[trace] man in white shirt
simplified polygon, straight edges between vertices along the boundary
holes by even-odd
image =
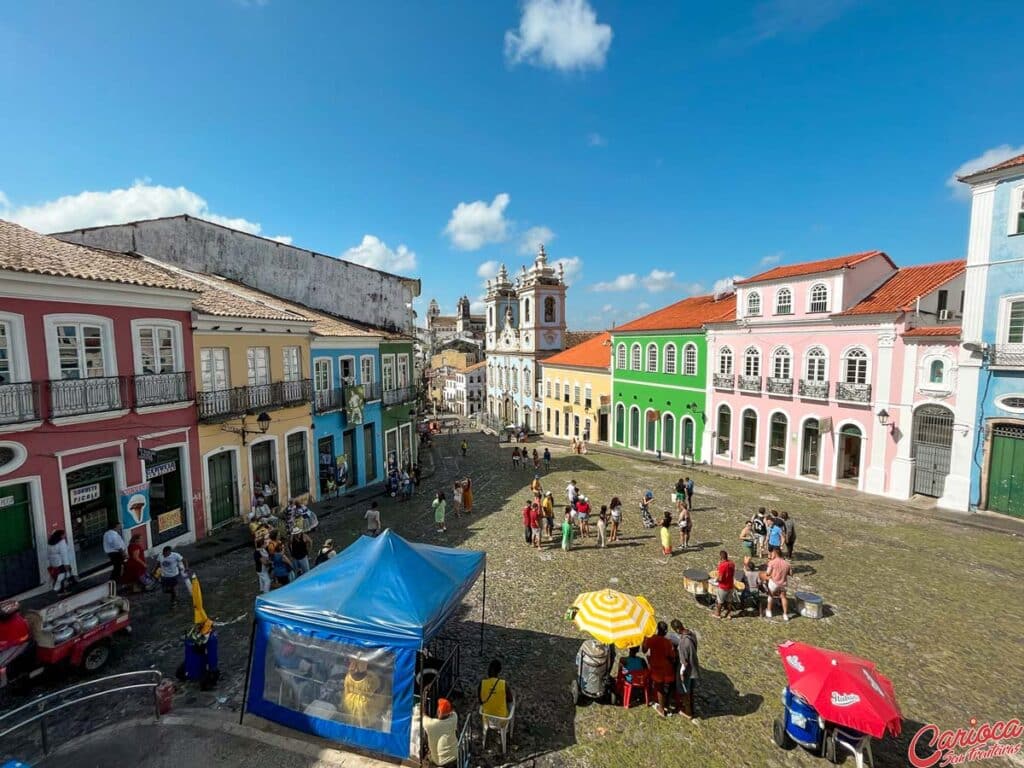
[[[121,535],[121,526],[119,522],[110,523],[103,537],[103,548],[111,563],[112,567],[111,579],[116,583],[120,583],[127,547]]]
[[[367,534],[372,537],[376,537],[379,533],[381,527],[380,512],[378,508],[378,502],[373,501],[364,516],[367,522]]]
[[[172,608],[177,604],[177,583],[184,580],[187,564],[182,556],[178,553],[173,551],[170,546],[164,546],[159,562],[161,574],[161,582],[164,592],[170,594],[170,604]]]
[[[447,699],[442,698],[437,701],[437,719],[424,715],[422,719],[424,732],[427,737],[431,760],[434,765],[441,766],[453,765],[458,756],[458,715],[453,710],[450,703]]]

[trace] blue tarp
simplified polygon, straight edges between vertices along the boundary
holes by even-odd
[[[376,538],[362,537],[338,555],[287,586],[259,597],[256,602],[256,631],[247,709],[259,716],[324,737],[400,757],[408,757],[417,652],[445,625],[484,568],[485,553],[410,543],[389,530]],[[374,717],[372,727],[352,716],[352,703],[345,701],[345,685],[339,682],[353,659],[369,659],[373,673],[382,679],[380,701],[387,701],[387,710]],[[323,702],[339,709],[338,713],[319,713]]]

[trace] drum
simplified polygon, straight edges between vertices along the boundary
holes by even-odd
[[[821,619],[823,616],[823,598],[813,593],[798,591],[795,596],[797,600],[798,610],[801,616],[811,619]]]
[[[708,584],[709,580],[707,572],[701,569],[689,569],[684,572],[684,587],[687,592],[696,596],[710,594]]]

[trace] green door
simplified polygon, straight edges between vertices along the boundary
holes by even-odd
[[[993,428],[988,484],[988,509],[1024,518],[1024,426],[1007,424],[995,424]]]
[[[230,521],[238,515],[235,478],[233,468],[233,455],[229,450],[208,458],[208,470],[211,522],[214,527]]]
[[[39,586],[39,564],[35,547],[29,485],[23,483],[0,487],[0,599],[11,597]]]
[[[694,421],[688,417],[683,419],[684,428],[683,445],[682,447],[683,455],[692,458],[695,456],[694,443]]]

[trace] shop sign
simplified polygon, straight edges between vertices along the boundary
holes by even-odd
[[[177,469],[176,461],[170,461],[146,467],[145,474],[146,479],[150,480],[156,477],[172,473]]]
[[[74,506],[95,500],[100,498],[101,494],[100,483],[94,483],[92,484],[70,489],[69,494],[70,505]]]
[[[179,507],[159,515],[157,519],[157,524],[158,532],[162,533],[182,525],[182,511]]]
[[[9,507],[14,505],[15,500],[13,496],[8,496],[0,498],[0,508],[4,508]]]
[[[137,451],[137,455],[140,460],[147,462],[151,462],[155,461],[157,457],[157,453],[150,449],[139,447]]]
[[[121,490],[119,499],[122,524],[126,531],[150,521],[150,492],[149,483],[145,482]]]

